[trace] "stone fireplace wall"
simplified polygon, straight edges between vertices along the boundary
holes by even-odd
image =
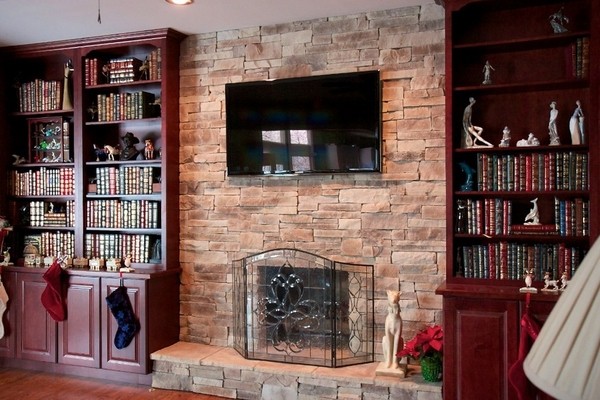
[[[444,279],[445,251],[444,87],[444,15],[442,6],[429,4],[385,11],[201,34],[189,37],[182,43],[180,116],[181,120],[180,181],[182,287],[181,292],[181,340],[220,346],[232,345],[232,261],[265,250],[283,247],[296,248],[338,261],[375,265],[376,352],[381,353],[379,339],[382,335],[387,303],[386,289],[400,289],[404,336],[408,338],[425,325],[441,322],[441,300],[433,291]],[[231,82],[366,70],[381,69],[383,85],[383,173],[265,178],[226,178],[224,84]]]

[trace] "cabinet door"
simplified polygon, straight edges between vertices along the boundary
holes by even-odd
[[[45,309],[41,302],[41,295],[46,287],[46,283],[43,279],[42,275],[38,273],[19,273],[17,276],[17,291],[18,315],[17,340],[16,357],[18,358],[37,361],[56,362],[57,358],[56,346],[57,330],[57,325]]]
[[[58,363],[99,368],[100,364],[100,303],[100,278],[76,276],[70,276],[67,294],[67,320],[58,324]]]
[[[445,342],[444,367],[444,399],[514,399],[516,395],[508,380],[508,368],[516,360],[518,347],[518,303],[514,301],[471,299],[464,299],[451,297],[444,300]]]
[[[127,292],[135,314],[140,324],[139,331],[129,345],[122,349],[117,349],[114,344],[114,339],[118,328],[118,324],[107,305],[105,298],[120,286],[120,279],[102,279],[101,319],[102,329],[102,361],[101,366],[103,369],[144,374],[149,373],[148,369],[147,354],[147,340],[146,297],[147,293],[145,280],[128,279],[124,279],[123,283],[127,288]]]
[[[4,329],[4,335],[0,340],[0,357],[15,358],[16,336],[15,328],[16,320],[15,312],[16,308],[15,303],[16,298],[15,287],[15,273],[11,272],[4,272],[2,275],[2,282],[4,287],[7,292],[9,299],[7,304],[7,308],[1,318],[1,322]]]

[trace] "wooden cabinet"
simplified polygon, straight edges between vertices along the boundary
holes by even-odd
[[[508,374],[510,368],[518,358],[521,317],[525,311],[526,304],[525,297],[509,287],[504,288],[498,287],[488,290],[484,296],[475,292],[467,285],[455,285],[442,285],[437,291],[444,295],[443,307],[444,311],[445,346],[444,353],[444,399],[501,399],[505,400],[517,398],[517,393],[510,383]],[[531,314],[538,322],[543,323],[555,303],[557,296],[552,294],[538,294],[532,296],[529,307]],[[544,394],[540,393],[540,398],[545,398]]]
[[[17,265],[5,269],[15,297],[4,320],[11,328],[0,344],[0,363],[131,381],[145,380],[151,371],[149,353],[178,341],[179,329],[179,200],[178,196],[179,152],[179,45],[184,35],[169,28],[148,31],[4,48],[0,52],[6,62],[0,69],[0,88],[5,89],[0,100],[0,130],[4,132],[0,175],[8,178],[7,196],[0,196],[0,215],[7,215],[14,228],[6,242]],[[42,279],[44,257],[61,254],[79,260],[86,258],[105,262],[99,270],[87,267],[68,269],[67,321],[55,323],[41,306],[40,297],[47,284]],[[105,298],[120,281],[116,269],[126,263],[136,270],[126,274],[124,281],[141,326],[140,331],[128,348],[117,350],[112,343],[117,326],[106,306]],[[151,297],[168,298],[164,304]],[[29,255],[33,247],[38,257]]]
[[[508,382],[508,369],[517,357],[520,318],[525,296],[518,289],[524,286],[524,270],[533,271],[535,288],[543,288],[545,275],[558,280],[564,272],[571,277],[600,231],[600,189],[596,177],[600,172],[599,110],[600,86],[600,48],[597,42],[600,31],[600,3],[590,0],[534,0],[530,1],[470,0],[446,0],[446,114],[447,250],[446,281],[436,292],[444,297],[445,352],[444,357],[444,397],[450,399],[476,398],[505,399],[515,398],[516,394]],[[531,310],[541,319],[550,312],[558,293],[540,293],[534,296]]]

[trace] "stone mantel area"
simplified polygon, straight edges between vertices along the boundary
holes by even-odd
[[[374,375],[379,362],[338,368],[331,368],[251,360],[246,360],[232,348],[185,342],[180,342],[151,354],[154,365],[151,385],[156,388],[187,391],[230,398],[277,400],[340,399],[357,400],[361,399],[384,400],[398,399],[407,400],[441,400],[441,383],[432,384],[424,382],[417,367],[409,368],[408,378],[402,379]]]

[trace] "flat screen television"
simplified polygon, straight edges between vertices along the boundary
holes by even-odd
[[[244,175],[267,175],[313,173],[348,173],[381,171],[381,85],[378,71],[362,72],[226,84],[225,88],[227,172],[229,176]]]

